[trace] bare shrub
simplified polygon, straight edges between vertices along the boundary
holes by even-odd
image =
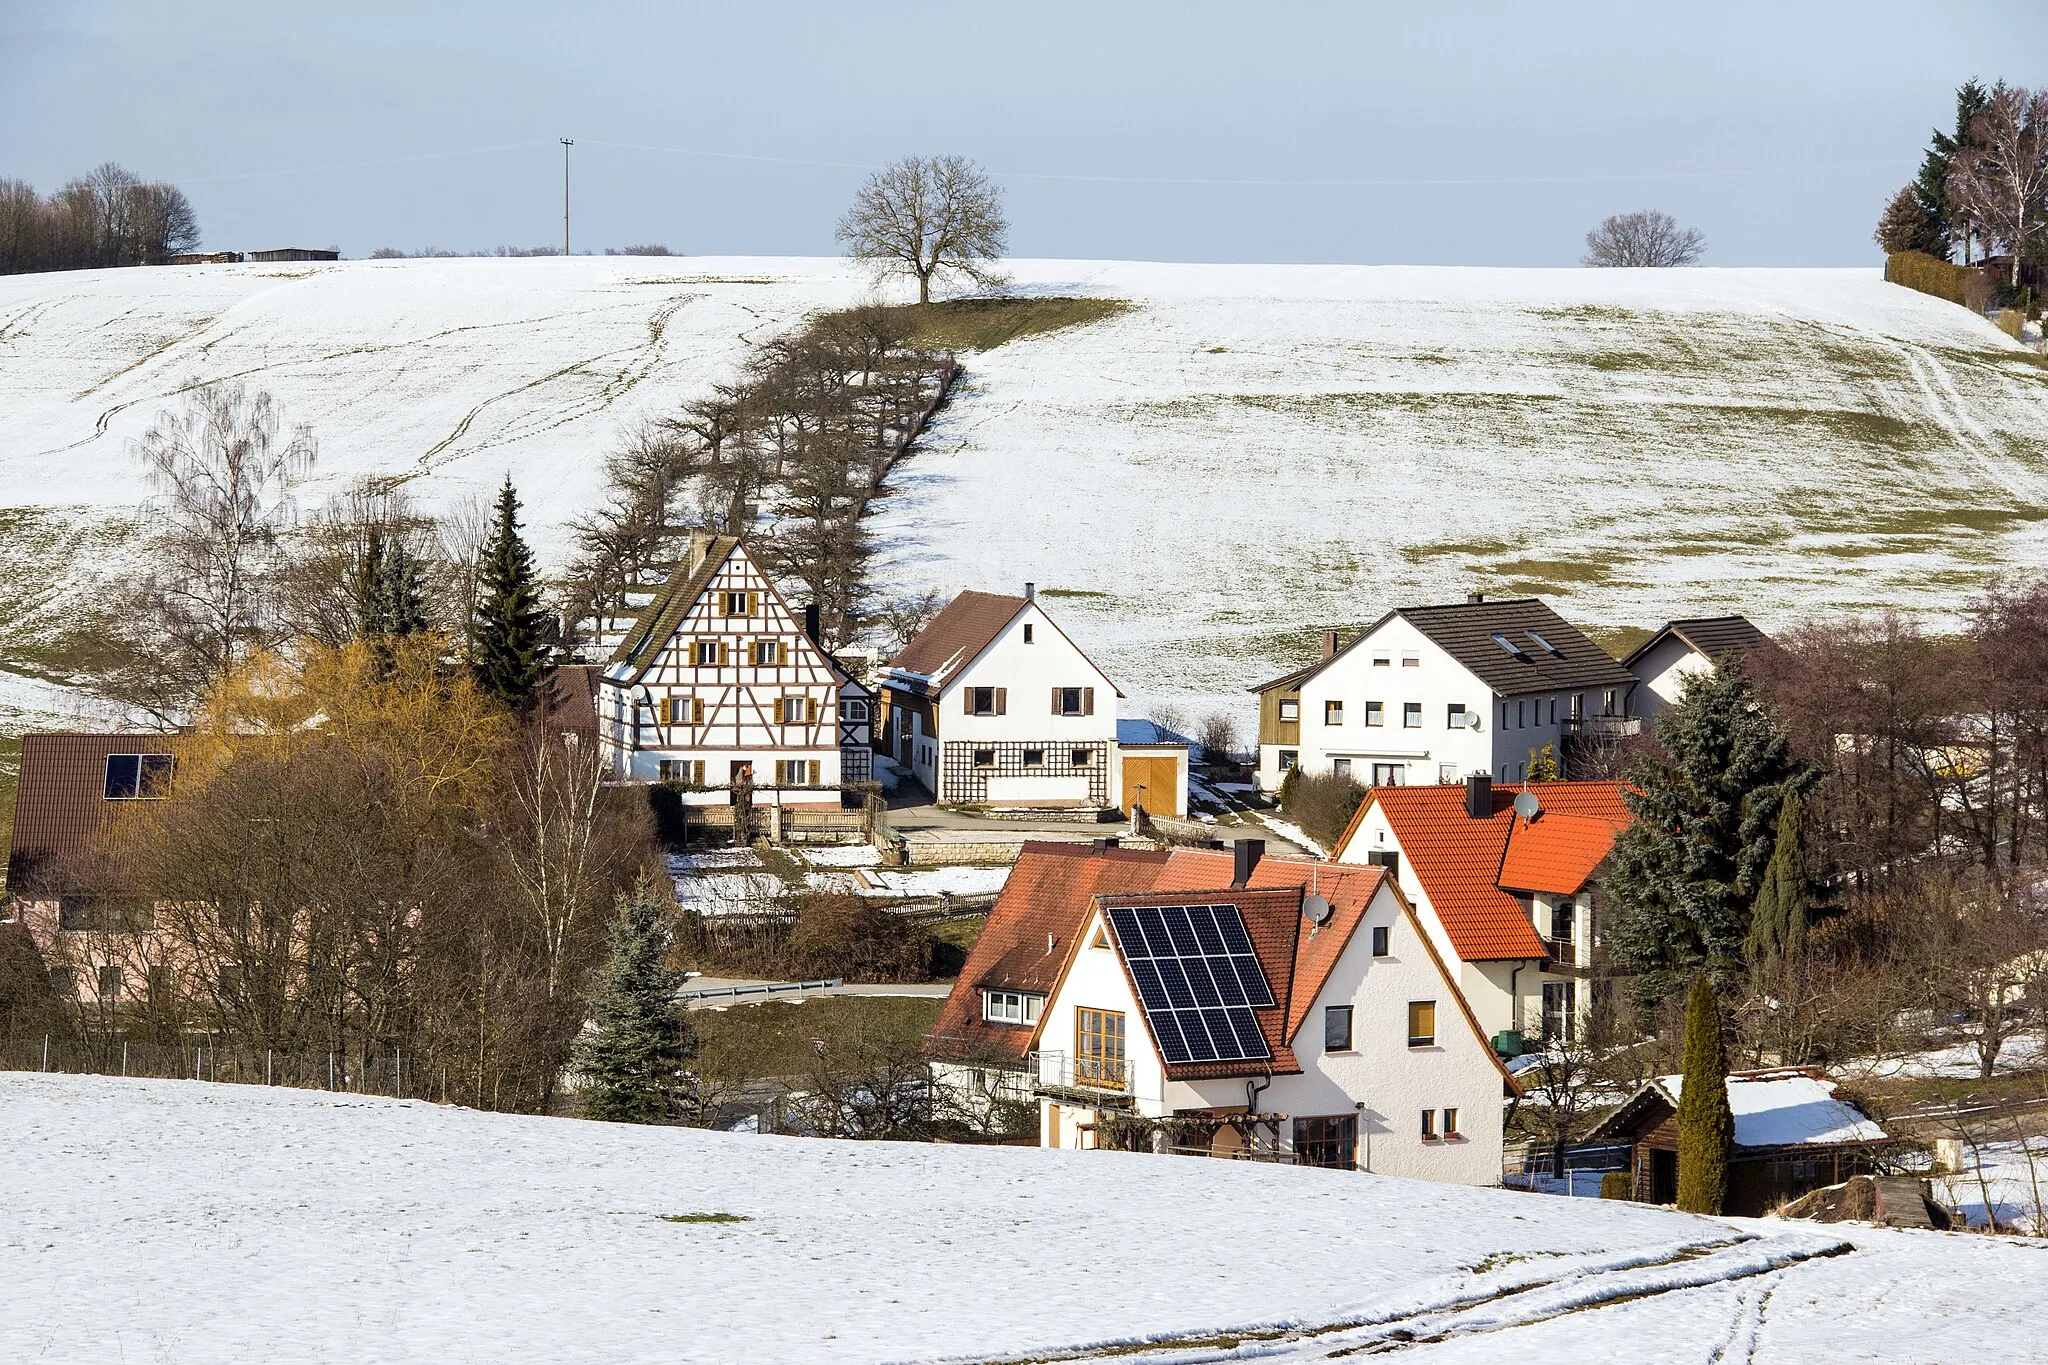
[[[1196,737],[1209,761],[1232,761],[1237,754],[1241,739],[1236,719],[1225,712],[1218,711],[1207,714],[1200,723]]]

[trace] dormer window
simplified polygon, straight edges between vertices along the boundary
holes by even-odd
[[[984,1019],[989,1022],[1025,1025],[1035,1024],[1040,1018],[1044,1000],[1042,995],[1025,992],[997,990],[984,990]]]
[[[103,786],[103,798],[108,800],[155,799],[169,796],[176,758],[165,754],[113,754],[106,757]]]

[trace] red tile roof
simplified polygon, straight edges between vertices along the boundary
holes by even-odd
[[[1533,822],[1514,819],[1497,882],[1504,888],[1564,895],[1576,895],[1611,850],[1627,819],[1616,822],[1596,817],[1545,811]]]
[[[1494,785],[1491,817],[1477,820],[1466,813],[1464,784],[1374,788],[1337,844],[1336,855],[1341,860],[1370,808],[1382,811],[1428,901],[1461,961],[1534,959],[1545,954],[1527,909],[1503,885],[1519,890],[1551,890],[1546,886],[1516,886],[1502,876],[1513,829],[1522,823],[1511,808],[1521,784]],[[1594,824],[1606,830],[1606,847],[1630,820],[1615,782],[1551,782],[1533,786],[1543,806],[1534,827],[1558,816],[1559,837],[1535,839],[1520,873],[1541,867],[1547,880],[1565,879],[1600,841]],[[1604,847],[1586,868],[1587,875],[1606,853]]]
[[[955,1057],[1024,1057],[1034,1032],[1029,1026],[990,1023],[982,1019],[980,991],[987,986],[1049,994],[1064,970],[1096,894],[1148,891],[1168,863],[1168,853],[1110,848],[1102,852],[1080,843],[1026,842],[926,1041],[932,1052]]]

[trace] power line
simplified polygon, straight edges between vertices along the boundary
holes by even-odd
[[[455,151],[411,155],[353,162],[291,168],[279,168],[195,177],[174,177],[174,182],[183,185],[359,169],[461,158],[535,148],[550,145],[546,140],[529,141]]]

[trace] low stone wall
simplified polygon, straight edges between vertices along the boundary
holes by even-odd
[[[895,843],[905,854],[907,866],[922,867],[1013,864],[1017,859],[1024,844],[1043,836],[1028,836],[1017,840],[951,841],[900,839]],[[1166,846],[1159,841],[1125,837],[1119,839],[1118,847],[1153,850]],[[1083,843],[1088,841],[1060,839],[1055,842]]]

